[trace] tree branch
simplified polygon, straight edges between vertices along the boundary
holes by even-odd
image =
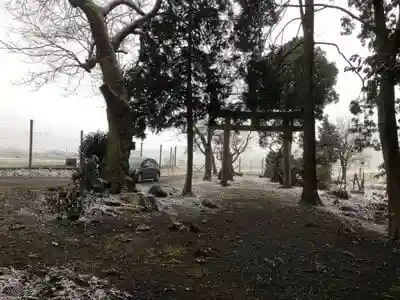
[[[117,7],[123,5],[124,5],[132,9],[138,14],[142,16],[144,16],[147,14],[137,6],[133,1],[127,0],[115,0],[105,5],[103,9],[104,13],[104,16],[108,15],[109,13]]]
[[[279,32],[276,37],[273,43],[275,45],[277,41],[277,40],[281,34],[283,39],[283,34],[285,29],[293,22],[298,20],[301,21],[304,15],[304,13],[300,7],[301,17],[297,17],[292,19],[285,24]],[[322,10],[326,9],[326,7],[322,7],[322,8],[316,10],[315,13],[318,12],[322,11]],[[298,0],[301,1],[303,0]]]
[[[334,5],[328,4],[320,4],[316,3],[315,5],[314,3],[314,7],[321,7],[335,9],[340,11],[346,14],[352,18],[358,21],[368,28],[369,30],[374,31],[375,31],[375,27],[370,24],[366,22],[361,18],[357,16],[348,10],[342,7]],[[281,5],[277,5],[279,6],[288,7],[305,7],[305,5],[285,4]]]
[[[303,1],[301,0],[299,0],[299,6],[300,14],[300,18],[302,22],[301,22],[302,24],[304,19],[305,13],[306,12],[302,9],[306,7],[303,5]]]
[[[130,34],[134,32],[134,30],[139,28],[140,27],[152,18],[157,15],[158,12],[161,7],[162,1],[163,0],[156,0],[156,2],[151,10],[145,15],[123,28],[112,38],[112,42],[114,49],[118,49],[123,40]]]
[[[118,50],[121,44],[125,39],[125,38],[131,34],[137,33],[135,31],[156,15],[161,7],[162,0],[157,0],[155,4],[151,10],[146,14],[142,15],[142,17],[125,26],[119,31],[111,38],[111,42],[114,52]],[[97,53],[88,58],[82,66],[89,73],[96,65],[98,61],[98,57]],[[72,1],[80,1],[78,0],[69,0]]]
[[[160,7],[162,0],[154,1],[147,14],[134,0],[109,0],[105,1],[89,0],[70,0],[66,1],[54,0],[37,0],[33,1],[27,0],[14,1],[10,0],[6,6],[7,11],[12,17],[14,22],[9,30],[8,40],[0,41],[0,48],[17,54],[21,54],[27,58],[27,62],[35,65],[35,68],[28,72],[28,79],[23,81],[23,83],[31,82],[36,90],[60,75],[70,76],[67,80],[75,82],[87,73],[93,72],[98,63],[101,56],[94,40],[92,31],[98,33],[105,28],[107,35],[107,53],[125,53],[120,49],[124,40],[131,34],[139,34],[136,30],[156,14]],[[88,20],[87,13],[96,14],[95,18],[97,23],[91,28]],[[123,14],[118,10],[124,6]],[[100,7],[97,3],[106,3]],[[85,9],[73,9],[80,6]],[[105,45],[105,39],[102,39],[102,44]],[[94,73],[96,78],[100,74]]]
[[[198,136],[200,140],[200,141],[199,143],[198,139],[195,139],[195,142],[201,152],[205,155],[206,153],[207,146],[207,142],[205,138],[203,133],[199,130],[197,126],[194,126],[194,130],[195,136]],[[200,143],[201,142],[202,146],[202,148],[200,144]]]
[[[199,137],[198,138],[194,137],[194,141],[195,145],[200,152],[204,155],[206,154],[205,151],[206,150],[202,148],[202,144]]]
[[[250,140],[252,139],[252,132],[249,132],[244,142],[240,143],[238,147],[237,144],[233,143],[232,145],[232,149],[234,153],[232,153],[232,163],[234,163],[247,148]]]
[[[396,23],[395,30],[393,37],[393,49],[396,53],[398,48],[399,50],[400,46],[400,3],[399,1],[397,5],[398,9],[398,18]]]
[[[359,72],[357,72],[356,68],[344,54],[340,49],[338,45],[334,43],[330,42],[317,42],[316,40],[315,44],[332,46],[335,47],[338,53],[349,65],[354,73],[356,73],[359,78],[360,78],[362,85],[363,89],[365,86],[365,79],[361,76]]]

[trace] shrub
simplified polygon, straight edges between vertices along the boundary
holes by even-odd
[[[102,173],[103,166],[106,152],[107,133],[99,131],[93,132],[86,135],[83,140],[79,148],[79,155],[84,159],[90,158],[91,156],[95,155],[98,157],[100,166],[100,173]]]
[[[330,165],[317,165],[317,171],[316,169],[317,175],[317,181],[318,189],[324,190],[328,190],[332,182],[332,178],[331,176],[332,172],[331,167]]]
[[[266,169],[264,173],[264,177],[270,178],[270,182],[278,182],[283,184],[283,160],[282,155],[278,152],[270,152],[267,157]],[[322,164],[317,164],[317,170],[318,189],[329,189],[330,184],[332,183],[331,174],[331,163],[326,163]],[[303,175],[304,171],[302,158],[294,158],[292,155],[292,185],[302,186],[303,182]]]

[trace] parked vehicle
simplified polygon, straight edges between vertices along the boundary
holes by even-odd
[[[160,177],[160,169],[159,165],[156,160],[150,158],[138,157],[130,157],[129,164],[130,171],[130,175],[139,183],[144,181],[151,180],[158,181]]]

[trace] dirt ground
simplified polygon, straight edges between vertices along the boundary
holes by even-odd
[[[32,181],[15,181],[0,180],[0,266],[13,266],[39,275],[51,266],[64,266],[79,272],[91,274],[108,279],[111,284],[134,295],[134,299],[371,299],[400,299],[400,270],[400,245],[386,240],[374,233],[358,228],[355,233],[341,230],[341,221],[332,216],[319,210],[284,204],[290,202],[276,191],[261,189],[257,186],[221,188],[208,191],[208,197],[219,202],[221,208],[196,214],[187,211],[178,218],[195,225],[196,230],[185,232],[170,230],[171,216],[157,212],[126,215],[123,219],[105,221],[88,225],[61,222],[50,219],[37,205],[30,188],[52,185],[65,184],[63,180],[39,178]],[[151,227],[149,231],[136,231],[137,226],[145,224]]]

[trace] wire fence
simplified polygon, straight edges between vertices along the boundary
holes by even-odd
[[[89,132],[79,131],[73,132],[68,128],[54,128],[44,123],[32,120],[23,120],[19,127],[0,124],[0,168],[4,169],[23,168],[59,168],[74,167],[73,162],[79,163],[78,150],[79,146],[84,135]],[[160,136],[159,143],[154,143],[154,139],[136,141],[136,149],[132,151],[131,156],[153,158],[158,162],[164,174],[173,173],[185,173],[187,168],[186,160],[187,156],[187,151],[186,142],[175,138],[174,139],[164,140]],[[234,167],[237,172],[248,174],[258,175],[262,173],[263,167],[263,163],[262,159],[246,159],[244,155],[234,163]],[[195,152],[194,157],[193,172],[199,174],[204,174],[205,156],[199,152]],[[221,162],[216,159],[216,166],[218,172],[221,168]],[[247,156],[251,158],[251,149],[249,149],[250,155]]]
[[[136,145],[136,151],[130,155],[155,159],[159,164],[162,170],[172,173],[186,173],[187,165],[186,156],[187,158],[186,148],[185,144],[178,146],[167,146],[164,144],[160,144],[158,151],[153,148],[146,147],[146,140]],[[259,175],[263,173],[264,158],[251,160],[240,158],[234,163],[234,171],[250,175]],[[193,172],[197,174],[204,174],[205,170],[205,156],[201,153],[195,152],[194,155]],[[215,159],[215,166],[218,172],[221,168],[221,161]],[[147,146],[153,146],[152,144]]]
[[[67,160],[74,160],[78,164],[78,149],[82,138],[86,133],[82,131],[71,132],[70,128],[49,128],[49,126],[43,123],[31,120],[27,120],[17,128],[9,126],[0,123],[0,168],[4,169],[23,168],[58,168],[75,167],[71,164],[67,165]],[[162,175],[175,174],[185,174],[187,167],[187,152],[186,141],[179,141],[178,143],[176,138],[167,140],[163,140],[162,136],[157,136],[156,144],[154,138],[136,141],[136,149],[132,151],[131,156],[153,158],[160,164]],[[260,156],[255,154],[255,149],[249,148],[234,163],[234,171],[249,175],[257,176],[263,174],[265,162]],[[205,170],[205,158],[203,154],[195,151],[194,155],[193,172],[196,174],[204,174]],[[366,181],[374,181],[373,175],[376,175],[376,170],[369,170],[368,166],[364,166],[365,175]],[[354,165],[352,169],[348,170],[348,175],[351,176],[359,171],[359,166]],[[215,167],[218,172],[221,168],[221,161],[215,158]],[[332,177],[335,179],[340,168],[334,165]]]
[[[79,130],[75,136],[68,132],[68,128],[52,128],[43,123],[37,123],[32,120],[23,121],[18,127],[0,124],[0,168],[26,168],[31,167],[33,168],[51,166],[55,167],[64,165],[66,158],[73,158],[77,159],[77,151],[80,141]]]

